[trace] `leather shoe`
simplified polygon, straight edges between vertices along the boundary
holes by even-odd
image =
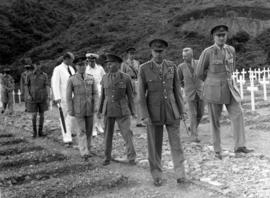
[[[221,160],[222,160],[222,156],[220,152],[216,152],[215,155],[215,157]]]
[[[105,159],[103,163],[103,166],[106,166],[110,164],[110,160],[109,159]]]
[[[240,147],[236,149],[235,152],[236,153],[245,153],[245,154],[253,152],[255,150],[249,149],[248,149],[245,147]]]
[[[136,165],[136,161],[134,160],[129,160],[128,164],[129,163],[131,165]]]
[[[178,178],[177,181],[178,185],[179,184],[185,183],[185,178]]]
[[[158,187],[162,186],[162,179],[161,178],[157,178],[155,179],[154,180],[154,186]]]

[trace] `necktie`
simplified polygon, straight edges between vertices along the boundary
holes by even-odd
[[[67,69],[70,76],[72,75],[71,71],[68,65],[67,68]]]

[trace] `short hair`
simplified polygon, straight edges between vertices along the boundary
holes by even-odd
[[[189,47],[187,47],[183,49],[183,53],[191,53],[189,54],[193,55],[193,49]]]
[[[74,55],[70,52],[66,52],[68,53],[64,54],[63,59],[64,60],[68,58],[69,59],[74,59]]]

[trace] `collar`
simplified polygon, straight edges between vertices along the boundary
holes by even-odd
[[[164,64],[165,61],[164,58],[161,64],[158,64],[158,63],[153,60],[155,59],[152,59],[153,63],[158,67],[162,67],[163,63]]]
[[[222,48],[221,48],[215,43],[214,45],[217,49],[222,50],[227,48],[227,44],[224,44]]]

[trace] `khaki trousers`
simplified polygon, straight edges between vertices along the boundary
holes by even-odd
[[[112,144],[113,135],[115,122],[117,122],[122,136],[125,142],[127,156],[128,160],[135,160],[136,156],[136,154],[133,142],[133,134],[130,128],[131,123],[130,120],[130,116],[119,117],[106,117],[105,115],[105,158],[109,160],[111,160]]]
[[[242,108],[240,103],[238,103],[231,95],[231,103],[229,104],[225,104],[227,111],[228,111],[231,122],[231,124],[234,140],[235,149],[245,146],[245,141],[246,143],[245,136],[244,126],[243,113]],[[208,111],[209,115],[211,132],[212,132],[213,136],[213,140],[214,148],[215,152],[221,152],[221,148],[220,127],[220,118],[223,107],[223,104],[218,104],[208,103]]]
[[[90,150],[92,133],[93,123],[93,116],[87,116],[85,117],[76,117],[77,125],[78,123],[79,130],[77,130],[77,134],[78,144],[81,156],[84,156],[89,155]]]
[[[160,178],[162,177],[162,168],[161,163],[162,153],[163,131],[163,125],[154,125],[150,123],[147,125],[147,129],[148,151],[148,157],[150,168],[150,169],[153,179]],[[166,128],[168,132],[168,136],[169,142],[171,149],[171,153],[173,161],[175,173],[177,178],[181,178],[185,176],[185,172],[183,164],[184,160],[184,156],[180,138],[180,133],[179,126],[180,128],[179,122],[178,124],[166,125]]]

